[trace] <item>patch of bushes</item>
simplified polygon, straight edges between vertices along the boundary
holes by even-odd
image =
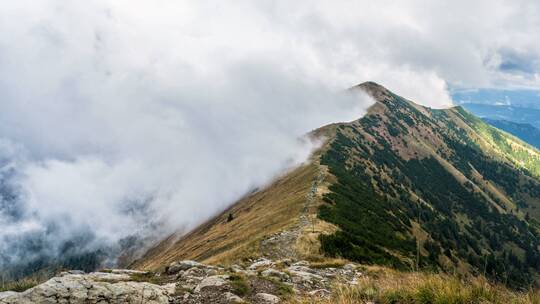
[[[243,275],[237,274],[231,274],[229,278],[233,293],[241,297],[246,295],[250,292],[250,288],[247,280]]]

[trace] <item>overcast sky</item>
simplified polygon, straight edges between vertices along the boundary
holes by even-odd
[[[16,207],[5,197],[0,202],[0,253],[20,258],[25,252],[16,244],[29,235],[39,235],[56,245],[83,231],[93,231],[96,243],[113,243],[131,234],[192,228],[254,187],[262,186],[282,171],[305,160],[316,144],[297,139],[307,132],[326,123],[358,119],[372,100],[364,96],[351,97],[341,94],[343,89],[367,80],[377,81],[395,92],[427,106],[442,107],[453,104],[447,88],[540,89],[540,5],[539,1],[334,1],[138,1],[130,0],[100,1],[20,0],[0,2],[0,176],[16,196]],[[50,235],[50,226],[61,227],[62,234]]]

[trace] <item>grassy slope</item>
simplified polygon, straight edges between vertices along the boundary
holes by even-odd
[[[526,212],[537,210],[540,187],[537,179],[538,151],[514,137],[489,126],[460,108],[445,110],[432,110],[413,104],[375,84],[367,84],[363,87],[380,102],[363,118],[356,122],[338,125],[336,135],[321,160],[337,178],[337,183],[330,187],[331,192],[325,199],[327,203],[320,211],[320,217],[337,225],[343,229],[331,236],[321,237],[322,247],[329,255],[342,256],[362,262],[395,265],[403,264],[412,269],[418,266],[467,273],[483,273],[521,287],[533,282],[540,266],[538,253],[539,237],[534,228],[536,213],[530,219]],[[419,239],[420,247],[410,246]],[[422,257],[417,259],[417,249]]]
[[[312,163],[300,167],[280,178],[268,187],[241,200],[230,208],[183,237],[173,235],[153,248],[141,259],[135,262],[132,267],[143,269],[155,270],[168,264],[173,261],[183,259],[192,259],[209,263],[225,263],[243,258],[260,255],[258,246],[263,237],[288,228],[296,223],[304,205],[305,198],[313,179],[317,173],[317,166]],[[235,219],[227,223],[227,218],[231,212]]]
[[[466,111],[461,107],[457,107],[452,110],[455,112],[485,140],[487,141],[496,152],[498,154],[514,164],[517,168],[522,168],[527,171],[531,175],[535,177],[540,177],[540,152],[534,147],[514,136],[498,129],[488,124],[479,118]]]
[[[447,110],[432,110],[418,106],[375,85],[364,87],[380,102],[372,107],[368,116],[351,123],[330,125],[313,132],[331,139],[314,157],[314,162],[290,172],[268,187],[243,199],[227,210],[185,236],[173,235],[158,244],[131,267],[156,270],[177,259],[193,259],[213,263],[226,263],[261,255],[260,241],[271,234],[297,226],[311,182],[321,169],[318,160],[329,170],[328,176],[331,183],[319,213],[320,218],[341,228],[319,222],[316,233],[304,232],[299,239],[306,239],[312,253],[319,248],[316,239],[323,231],[320,241],[324,253],[366,263],[388,265],[404,269],[427,269],[476,274],[482,273],[516,285],[526,286],[532,281],[540,263],[537,251],[540,209],[540,187],[537,181],[538,152],[516,138],[491,127],[458,107]],[[229,213],[234,214],[235,220],[227,222]]]
[[[493,119],[483,118],[483,122],[484,121],[493,126],[497,128],[505,131],[517,137],[530,144],[540,150],[540,129],[537,128],[530,124],[524,123],[520,123],[504,120],[499,120]]]

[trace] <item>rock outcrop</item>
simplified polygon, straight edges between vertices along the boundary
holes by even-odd
[[[342,267],[312,267],[305,261],[277,260],[259,259],[243,265],[233,265],[229,267],[206,265],[191,261],[182,261],[174,262],[161,273],[152,273],[129,270],[115,269],[99,272],[85,273],[78,271],[65,272],[39,285],[20,293],[14,292],[0,293],[0,304],[29,303],[148,303],[223,303],[280,303],[286,299],[298,295],[321,298],[330,296],[331,285],[336,283],[353,284],[362,274],[354,264],[348,264]]]
[[[106,272],[97,272],[86,274],[76,272],[72,273],[67,272],[51,279],[35,287],[20,293],[9,292],[7,293],[0,293],[0,303],[6,304],[35,303],[146,303],[156,304],[168,303],[175,290],[174,284],[158,285],[146,282],[139,282],[131,281],[131,276],[134,272]]]

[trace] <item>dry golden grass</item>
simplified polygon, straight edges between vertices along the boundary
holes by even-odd
[[[310,267],[313,268],[317,269],[317,268],[321,269],[326,268],[338,268],[342,267],[346,264],[350,263],[350,261],[344,259],[338,258],[325,258],[323,259],[315,260],[310,263]]]
[[[213,264],[217,263],[228,264],[242,259],[260,255],[258,246],[262,238],[292,226],[297,223],[305,201],[306,195],[310,189],[312,181],[318,175],[318,167],[314,162],[295,169],[277,180],[268,187],[243,199],[222,213],[183,237],[171,236],[146,253],[144,257],[134,263],[131,267],[141,269],[155,271],[176,260],[191,259]],[[234,219],[228,223],[227,219],[229,214],[233,214]]]
[[[33,287],[45,281],[46,280],[40,277],[27,277],[29,278],[24,278],[16,281],[6,282],[0,282],[0,292],[7,291],[12,291],[21,292]]]
[[[339,229],[335,225],[321,220],[317,218],[316,209],[319,206],[317,205],[315,209],[310,211],[309,217],[310,225],[306,226],[301,232],[296,242],[295,246],[300,258],[308,260],[316,260],[325,258],[321,255],[320,247],[319,234],[330,234],[335,232]]]
[[[482,278],[474,278],[465,280],[444,274],[412,273],[401,272],[379,267],[367,267],[366,276],[359,280],[358,285],[336,285],[333,289],[332,297],[328,299],[320,299],[307,297],[287,300],[289,304],[304,304],[308,303],[329,304],[375,303],[392,304],[402,303],[409,304],[464,304],[485,303],[504,304],[511,303],[540,304],[540,292],[536,291],[520,292],[510,290],[503,286],[490,283]]]

